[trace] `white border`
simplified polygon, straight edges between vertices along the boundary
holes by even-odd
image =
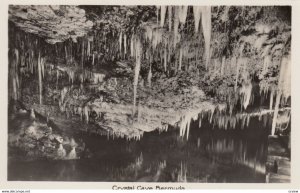
[[[300,185],[300,169],[299,150],[300,116],[300,99],[299,92],[300,74],[300,69],[297,63],[300,61],[299,43],[300,29],[300,2],[297,0],[253,0],[249,1],[235,0],[215,0],[211,1],[205,0],[159,0],[128,0],[124,1],[114,0],[64,0],[66,1],[58,0],[5,0],[1,2],[0,10],[2,15],[0,19],[1,28],[0,33],[0,48],[1,67],[0,86],[1,90],[0,99],[0,152],[1,156],[0,161],[0,189],[8,188],[11,189],[65,189],[112,189],[113,185],[117,184],[121,186],[131,185],[154,186],[158,185],[175,187],[181,185],[188,189],[242,189],[293,189],[299,189]],[[212,183],[120,183],[112,182],[108,183],[104,182],[24,182],[15,182],[7,181],[7,104],[8,56],[8,4],[65,4],[118,5],[175,5],[180,5],[184,4],[191,5],[247,5],[251,6],[260,5],[292,5],[292,140],[291,146],[292,151],[291,155],[292,157],[291,162],[292,166],[291,173],[291,183],[287,184],[272,184],[242,183],[220,183],[216,184]]]

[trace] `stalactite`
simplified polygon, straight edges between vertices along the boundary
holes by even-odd
[[[132,35],[130,43],[130,47],[131,57],[134,57],[134,36]]]
[[[56,73],[56,90],[58,86],[59,74],[59,70],[57,68]]]
[[[64,46],[65,52],[65,58],[67,64],[68,62],[68,57],[67,46],[66,45]]]
[[[266,57],[265,55],[263,62],[263,66],[262,73],[264,74],[268,71],[268,67],[271,65],[272,59],[271,55],[267,55]]]
[[[281,97],[288,98],[291,94],[291,85],[290,81],[291,75],[291,67],[290,54],[289,56],[285,56],[282,58],[279,76],[278,85],[278,89],[276,95],[275,107],[275,111],[273,117],[271,134],[274,135],[276,131],[276,128],[278,116],[278,111],[280,103]]]
[[[122,54],[122,38],[123,37],[122,33],[123,35],[122,30],[119,35],[119,45],[120,57]]]
[[[169,26],[169,32],[173,31],[172,30],[172,6],[168,6],[168,15],[169,19],[168,21],[169,23],[168,22]]]
[[[146,26],[145,30],[145,34],[146,40],[150,41],[151,43],[152,40],[153,30],[150,26]]]
[[[90,47],[90,41],[88,39],[87,44],[88,42],[87,49],[87,56],[91,56],[90,55],[91,47],[90,49],[91,45]]]
[[[237,85],[239,77],[239,74],[241,62],[242,59],[237,59],[236,68],[236,74],[235,83],[234,90],[237,91]]]
[[[178,6],[178,10],[179,20],[181,24],[185,24],[187,15],[188,7],[189,6]]]
[[[124,34],[124,56],[126,56],[127,52],[127,36],[125,32]]]
[[[270,100],[269,109],[272,110],[273,104],[273,100],[274,96],[272,95],[274,95],[274,91],[272,88],[270,95]]]
[[[226,59],[224,55],[222,58],[221,67],[221,75],[224,75],[224,68]]]
[[[163,27],[165,22],[165,18],[166,12],[167,7],[165,6],[160,6],[160,12],[161,10],[160,15],[161,19],[160,22],[160,26]]]
[[[81,50],[82,48],[81,57],[81,65],[83,69],[84,59],[84,42],[82,39],[82,43],[81,48],[82,46]]]
[[[92,64],[94,67],[95,59],[95,54],[93,52],[92,57]]]
[[[13,90],[12,97],[14,100],[18,100],[19,96],[18,94],[19,88],[19,78],[18,74],[19,58],[20,58],[19,55],[19,51],[18,49],[14,49],[14,53],[13,57],[15,57],[15,61],[14,59],[12,63],[10,66],[10,72],[9,76],[12,76],[9,78],[12,78],[12,84]]]
[[[151,89],[152,80],[152,76],[151,63],[150,66],[147,78],[148,84],[148,85]]]
[[[205,42],[205,55],[206,63],[205,61],[206,68],[206,70],[209,64],[210,58],[210,49],[211,31],[211,7],[209,6],[207,6],[202,9],[202,22],[203,34]]]
[[[179,64],[178,71],[181,71],[182,66],[183,54],[183,49],[181,46],[179,54]]]
[[[167,69],[167,49],[165,44],[164,49],[164,70],[166,73]]]
[[[85,106],[84,109],[84,114],[86,122],[87,124],[89,121],[89,113],[88,106]]]
[[[39,51],[38,60],[38,71],[39,87],[39,103],[42,104],[42,74],[41,61],[42,63],[40,53]]]
[[[29,57],[30,55],[30,60],[29,64],[30,62],[30,66],[31,74],[35,73],[33,72],[34,70],[34,51],[32,50],[31,49],[30,53]]]
[[[199,117],[199,123],[198,127],[201,128],[202,124],[202,119],[203,118]]]
[[[242,97],[242,104],[245,110],[246,108],[247,110],[248,105],[249,105],[252,92],[252,85],[250,81],[249,83],[247,83],[243,84],[242,88],[240,89],[240,93]]]
[[[199,25],[201,17],[203,7],[201,6],[193,6],[194,21],[195,23],[195,32],[197,33],[199,29]]]
[[[158,20],[160,7],[159,5],[156,5],[156,13],[157,19],[157,23],[158,25]]]
[[[189,131],[190,125],[191,117],[186,115],[186,117],[185,115],[181,121],[180,126],[180,136],[183,137],[184,137],[185,134],[188,129]],[[188,136],[187,134],[187,138],[188,140]]]
[[[213,115],[215,111],[215,108],[213,108],[210,113],[211,113],[210,116],[209,122],[212,123]]]
[[[246,126],[249,127],[250,121],[250,116],[248,114],[247,117]]]
[[[178,40],[178,29],[179,23],[178,8],[176,5],[175,9],[174,18],[174,42],[173,40],[174,44],[174,48],[175,48]]]
[[[139,75],[141,63],[142,51],[142,46],[139,38],[137,36],[137,38],[135,42],[135,56],[136,60],[134,74],[134,81],[133,85],[134,87],[134,91],[133,108],[133,116],[135,113],[136,104],[137,88]]]
[[[281,92],[277,93],[276,97],[275,106],[272,124],[271,134],[274,135],[275,135],[276,127],[277,122],[278,114],[279,105],[281,97]]]
[[[161,43],[163,39],[162,40],[163,36],[162,31],[158,29],[157,29],[153,32],[152,47],[154,49],[156,49],[157,45]]]
[[[286,98],[290,97],[291,93],[291,61],[290,54],[289,56],[285,56],[282,58],[280,71],[278,84],[278,88],[281,93],[282,91],[282,95],[285,99]]]
[[[45,77],[45,58],[41,58],[41,67],[42,79],[46,78]]]

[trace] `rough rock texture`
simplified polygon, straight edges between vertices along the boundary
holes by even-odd
[[[93,22],[86,19],[85,14],[85,10],[81,9],[76,6],[66,5],[9,5],[9,20],[13,21],[16,25],[26,32],[32,33],[45,38],[47,42],[53,44],[57,42],[62,42],[70,38],[72,38],[76,43],[76,38],[84,36],[91,28],[93,26]]]
[[[197,73],[183,73],[179,76],[170,78],[162,76],[153,81],[152,87],[144,86],[144,80],[140,77],[137,93],[137,108],[135,114],[133,114],[133,89],[132,80],[125,76],[121,77],[116,73],[124,70],[124,66],[120,67],[120,64],[108,71],[85,70],[83,71],[75,67],[66,69],[63,64],[57,65],[55,69],[46,69],[48,80],[53,80],[54,85],[48,87],[44,95],[46,105],[38,105],[35,97],[29,96],[32,89],[24,89],[22,101],[29,107],[33,108],[41,114],[48,117],[58,125],[62,124],[69,128],[75,127],[84,130],[98,130],[95,125],[117,136],[139,139],[143,132],[149,132],[158,129],[167,129],[168,125],[177,127],[183,124],[185,128],[190,120],[201,112],[208,111],[212,111],[219,106],[219,110],[225,107],[208,98],[201,89],[197,85],[199,81]],[[65,82],[64,86],[58,84],[59,90],[55,88],[55,82]],[[95,126],[88,129],[87,124],[92,124]],[[132,73],[132,70],[126,68],[126,72]],[[58,81],[55,80],[57,73],[59,73]],[[73,69],[73,73],[69,73]],[[66,83],[68,79],[70,83]]]

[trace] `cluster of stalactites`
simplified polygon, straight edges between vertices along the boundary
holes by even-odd
[[[196,121],[197,120],[199,119],[199,115],[201,114],[201,112],[199,113],[199,110],[194,110],[196,111],[192,111],[188,112],[181,117],[179,128],[180,128],[180,136],[182,137],[186,136],[187,141],[189,137],[190,125],[192,120]],[[203,109],[202,113],[206,112],[210,112],[211,115],[210,120],[212,119],[212,115],[214,114],[215,108],[216,107],[214,107],[210,109],[205,111]],[[223,111],[222,107],[220,106],[217,108],[221,111]]]
[[[275,102],[275,106],[274,110],[275,110],[273,117],[272,127],[271,134],[273,135],[275,134],[278,120],[278,112],[280,104],[280,100],[281,101],[285,102],[291,95],[291,59],[290,55],[286,56],[283,56],[282,60],[281,61],[279,76],[278,82],[278,86],[275,93],[276,97]],[[270,101],[270,108],[273,104],[273,101],[272,102]],[[273,98],[274,92],[273,90],[272,96],[272,100],[273,100]]]
[[[155,50],[162,41],[165,45],[173,45],[175,50],[181,38],[181,34],[179,32],[179,26],[183,27],[186,22],[188,11],[188,6],[157,6],[157,19],[160,11],[160,28],[164,28],[167,13],[169,18],[168,21],[169,25],[168,26],[170,32],[172,28],[172,19],[173,21],[173,35],[168,38],[163,38],[164,32],[162,29],[156,28],[154,29],[148,26],[146,29],[145,38],[151,42],[152,50]],[[198,32],[199,28],[200,20],[202,25],[203,30],[202,30],[204,38],[205,44],[205,63],[206,69],[210,62],[210,52],[211,30],[211,7],[207,6],[193,6],[193,10],[195,21],[195,31]],[[180,58],[179,61],[181,65],[183,58],[182,52],[182,48],[177,50]],[[166,68],[166,62],[164,62],[164,68]],[[163,40],[166,39],[166,41]]]
[[[27,73],[33,73],[35,68],[36,69],[37,69],[38,82],[39,98],[39,103],[42,104],[43,78],[44,80],[45,74],[45,66],[46,60],[43,56],[42,58],[40,51],[37,58],[34,57],[34,55],[33,50],[28,50],[28,52],[22,51],[22,53],[16,48],[14,48],[12,58],[10,58],[11,63],[9,71],[12,84],[12,90],[13,92],[12,97],[15,101],[16,100],[20,97],[20,75],[24,75]],[[26,53],[30,53],[28,55],[27,62],[26,60],[26,56],[25,58]]]
[[[60,95],[59,103],[60,111],[65,113],[67,118],[71,118],[75,115],[80,117],[81,121],[82,121],[87,124],[91,121],[90,119],[92,113],[94,117],[96,112],[97,119],[103,117],[104,113],[103,109],[102,108],[107,108],[105,101],[101,104],[101,108],[94,106],[90,104],[92,103],[86,103],[83,107],[82,105],[74,106],[76,105],[71,105],[68,103],[67,96],[70,91],[70,87],[65,87],[61,90]],[[109,128],[105,128],[107,129],[99,130],[92,130],[89,132],[94,132],[95,134],[107,136],[108,139],[110,139],[114,140],[114,138],[123,138],[129,141],[134,140],[139,140],[143,137],[144,131],[140,130],[137,130],[136,132],[128,134],[128,133],[122,131],[118,131],[112,130]],[[162,129],[166,130],[167,129],[167,125],[163,125]],[[103,99],[102,97],[101,102]]]
[[[272,123],[269,118],[271,116],[275,113],[275,110],[263,109],[259,111],[250,113],[239,113],[232,115],[226,114],[226,108],[212,108],[212,109],[205,111],[199,113],[193,112],[188,113],[181,118],[179,127],[180,129],[180,137],[184,137],[188,140],[189,136],[190,128],[191,121],[199,121],[199,128],[201,127],[203,122],[206,121],[215,127],[215,126],[220,129],[237,129],[235,128],[243,129],[249,127],[251,119],[257,119],[263,122],[264,127],[270,126]],[[287,126],[289,122],[290,116],[290,109],[282,108],[277,111],[283,112],[280,117],[281,122],[280,126],[283,127],[282,125]]]

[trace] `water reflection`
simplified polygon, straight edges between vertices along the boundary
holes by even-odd
[[[70,147],[67,154],[62,144],[58,146],[57,154],[67,158],[63,160],[40,160],[22,161],[22,159],[10,159],[8,165],[8,180],[27,180],[76,181],[128,181],[151,182],[264,182],[265,178],[265,168],[267,144],[267,138],[268,128],[262,127],[262,123],[266,118],[257,118],[249,120],[248,126],[243,129],[239,129],[237,124],[235,129],[219,129],[207,120],[203,119],[199,128],[199,120],[191,121],[189,133],[189,138],[181,137],[177,129],[171,128],[147,133],[139,140],[133,140],[129,141],[124,138],[115,138],[93,133],[87,133],[81,132],[74,135],[75,139],[67,140]],[[84,151],[78,156],[76,152],[77,141],[84,143]],[[77,157],[81,159],[73,159]]]

